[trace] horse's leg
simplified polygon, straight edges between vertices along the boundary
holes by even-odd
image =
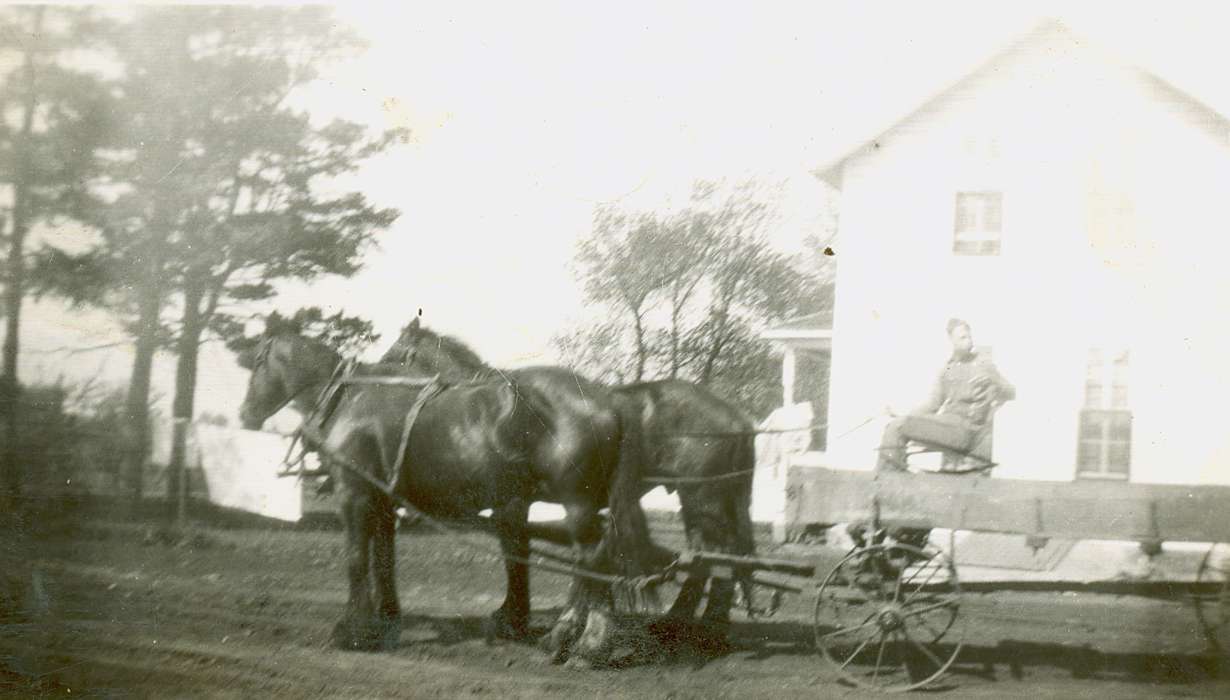
[[[689,572],[675,601],[667,613],[667,617],[690,621],[695,614],[703,597],[705,584],[708,577],[708,569],[699,567]],[[680,491],[681,510],[688,547],[694,551],[706,551],[708,548],[702,538],[695,505],[687,495]]]
[[[648,629],[666,649],[674,649],[694,634],[694,618],[704,596],[706,583],[709,577],[708,568],[696,565],[688,573],[673,604],[667,612],[649,625]],[[679,491],[681,512],[688,549],[694,552],[708,549],[702,538],[696,506],[689,494]]]
[[[493,515],[499,536],[501,549],[505,557],[517,557],[520,561],[505,559],[507,582],[506,598],[501,606],[492,614],[489,629],[489,637],[518,640],[527,637],[530,608],[529,571],[525,561],[529,555],[529,539],[527,527],[529,503],[519,499],[496,510]]]
[[[707,603],[701,617],[700,642],[703,647],[712,652],[725,651],[729,646],[728,634],[735,590],[735,582],[728,566],[726,575],[709,577]],[[705,496],[701,509],[702,514],[699,520],[699,535],[703,548],[707,551],[731,554],[740,554],[736,533],[732,529],[736,522],[734,513],[727,511],[728,501],[724,494],[716,493],[717,489],[711,489]]]
[[[716,650],[725,648],[734,594],[734,583],[729,577],[712,577],[710,567],[701,566],[689,572],[673,605],[666,615],[650,627],[661,642],[669,646],[677,646],[685,636],[703,648]],[[680,490],[681,512],[690,549],[701,552],[732,553],[737,549],[733,535],[729,530],[732,524],[729,518],[724,516],[722,499],[716,498],[700,489]],[[708,601],[698,626],[693,619],[704,595],[708,583]]]
[[[614,633],[612,595],[608,584],[588,578],[577,577],[577,609],[584,614],[577,617],[578,622],[583,621],[584,628],[575,646],[575,655],[567,661],[570,668],[588,668],[593,665],[607,663],[612,650]],[[603,571],[609,568],[610,557],[602,546],[603,526],[596,508],[578,508],[570,510],[568,519],[579,553],[578,564],[589,571]]]
[[[550,630],[539,642],[540,648],[550,654],[552,664],[558,664],[566,661],[573,645],[583,629],[583,624],[587,611],[585,604],[581,599],[581,592],[578,579],[574,578],[570,583],[567,601],[562,611]],[[580,560],[579,551],[574,548],[574,560]]]
[[[401,629],[400,608],[396,585],[396,550],[395,546],[397,515],[389,499],[380,497],[374,505],[374,536],[372,542],[372,572],[374,584],[377,630],[380,635],[379,645],[389,650],[397,646]]]
[[[588,625],[589,610],[593,595],[591,583],[578,575],[572,582],[567,605],[544,640],[545,648],[552,654],[551,663],[561,663],[568,659],[574,645]],[[574,563],[578,568],[589,568],[592,563],[590,555],[601,537],[601,522],[595,508],[565,505],[566,515],[566,525],[573,541]]]
[[[369,582],[370,550],[373,532],[372,503],[369,495],[354,491],[352,487],[346,487],[347,491],[343,497],[341,511],[346,533],[347,569],[349,593],[344,616],[334,627],[332,637],[334,644],[340,648],[348,650],[371,650],[374,646],[371,632],[372,624],[372,605]]]

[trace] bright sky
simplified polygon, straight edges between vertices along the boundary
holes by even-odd
[[[369,38],[373,46],[363,58],[334,70],[304,103],[315,111],[379,125],[410,126],[414,141],[366,168],[349,186],[404,213],[358,277],[289,287],[277,305],[287,310],[311,303],[369,317],[387,341],[422,307],[426,325],[465,339],[490,363],[509,366],[554,361],[548,340],[583,311],[569,264],[577,237],[587,232],[594,204],[614,200],[654,207],[667,195],[683,196],[692,177],[750,174],[792,178],[780,242],[796,246],[821,197],[820,186],[806,173],[827,158],[874,135],[1046,15],[1063,18],[1073,30],[1130,55],[1230,114],[1224,11],[1214,4],[1032,3],[1029,9],[987,2],[742,4],[627,2],[605,7],[592,3],[356,3],[338,5],[337,16]],[[23,381],[102,373],[115,383],[126,381],[131,356],[124,352],[65,355],[48,350],[107,342],[116,336],[99,318],[66,317],[40,304],[27,317]],[[234,415],[247,377],[218,346],[208,346],[203,358],[197,410]],[[167,357],[158,367],[159,388],[169,399],[174,362]]]

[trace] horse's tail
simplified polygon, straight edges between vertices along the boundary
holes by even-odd
[[[750,511],[755,463],[754,435],[749,435],[738,437],[730,465],[732,473],[744,473],[745,477],[735,479],[729,492],[728,504],[731,511],[729,514],[735,530],[734,536],[735,554],[747,557],[755,557],[755,533]],[[745,567],[736,567],[735,578],[742,589],[743,595],[750,610],[753,602],[753,571]]]
[[[634,403],[617,398],[619,431],[618,457],[610,483],[608,498],[614,562],[621,574],[634,576],[647,573],[651,566],[652,547],[647,519],[640,503],[643,489],[643,457],[641,419]]]
[[[734,511],[732,515],[736,524],[736,542],[740,555],[750,556],[755,553],[755,541],[754,528],[750,514],[755,464],[754,437],[749,435],[740,437],[735,452],[733,471],[744,473],[744,477],[735,480],[736,485],[731,500]]]

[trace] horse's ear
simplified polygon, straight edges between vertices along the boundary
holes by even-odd
[[[407,331],[415,331],[419,330],[420,326],[420,317],[416,316],[406,328]]]

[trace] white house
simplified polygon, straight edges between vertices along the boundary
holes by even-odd
[[[887,405],[902,412],[921,402],[948,353],[944,322],[952,316],[969,320],[976,340],[1017,388],[1017,399],[1001,408],[995,419],[993,443],[997,477],[1039,479],[1128,479],[1141,482],[1230,483],[1230,435],[1224,403],[1230,395],[1230,335],[1226,321],[1230,298],[1230,124],[1225,116],[1151,72],[1080,38],[1058,23],[1048,21],[874,138],[821,165],[815,174],[841,191],[836,296],[831,335],[831,383],[826,450],[795,458],[799,462],[853,469],[872,468]],[[829,343],[821,327],[810,342],[796,329],[775,329],[781,344]]]

